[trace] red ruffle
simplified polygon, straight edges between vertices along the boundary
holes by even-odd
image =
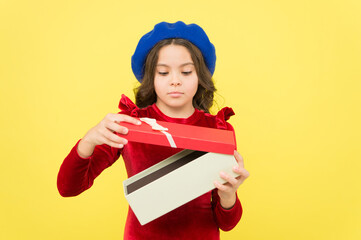
[[[123,94],[122,93],[121,99],[119,103],[119,109],[122,110],[122,113],[129,115],[133,117],[138,117],[138,112],[139,108],[126,96]]]
[[[228,129],[227,123],[226,122],[231,116],[235,115],[235,114],[232,108],[226,107],[224,107],[219,111],[215,117],[216,123],[216,127],[219,129]]]
[[[216,115],[206,114],[204,115],[212,118],[215,119],[215,127],[218,129],[228,129],[227,122],[226,122],[231,116],[235,115],[233,109],[228,107],[223,107]],[[142,110],[137,107],[128,97],[123,94],[122,95],[119,104],[119,109],[122,110],[122,113],[126,114],[133,117],[139,117],[139,111]]]

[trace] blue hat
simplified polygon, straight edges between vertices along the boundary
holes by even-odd
[[[162,40],[172,38],[180,38],[185,39],[189,41],[199,48],[204,58],[206,66],[207,66],[212,76],[213,75],[215,68],[216,57],[214,45],[210,42],[208,37],[204,31],[201,27],[195,24],[186,25],[183,21],[179,21],[175,23],[162,22],[155,25],[154,29],[143,36],[140,40],[132,57],[131,62],[133,73],[140,83],[144,75],[144,67],[146,59],[148,54],[155,44]]]

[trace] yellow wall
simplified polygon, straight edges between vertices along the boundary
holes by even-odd
[[[203,27],[216,47],[218,60],[215,75],[216,85],[219,90],[217,98],[220,107],[231,106],[237,114],[230,121],[236,129],[238,146],[251,176],[238,191],[244,207],[244,217],[233,231],[222,234],[223,239],[361,239],[361,197],[360,180],[361,157],[360,148],[361,96],[361,4],[359,0],[319,1],[258,0],[254,1],[142,1],[91,1],[1,0],[0,5],[0,96],[1,100],[0,221],[0,239],[121,239],[126,218],[127,204],[123,195],[122,182],[126,177],[123,162],[119,161],[101,175],[91,189],[74,198],[61,198],[56,189],[56,176],[63,159],[78,139],[109,112],[115,112],[122,92],[134,99],[132,88],[137,84],[130,67],[130,58],[140,37],[152,29],[157,22],[182,20],[188,23],[195,22]]]

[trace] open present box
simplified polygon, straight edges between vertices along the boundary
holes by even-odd
[[[138,125],[122,122],[121,125],[128,128],[128,135],[121,135],[129,141],[131,141],[186,149],[129,178],[123,182],[125,196],[130,206],[141,224],[141,226],[167,213],[215,188],[213,182],[217,179],[221,184],[226,182],[218,176],[221,170],[235,177],[238,175],[232,171],[232,167],[237,164],[233,154],[236,147],[234,134],[232,131],[165,122],[147,118],[144,118],[139,120],[147,122]]]

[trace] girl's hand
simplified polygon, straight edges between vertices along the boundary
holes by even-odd
[[[81,157],[86,158],[92,155],[93,152],[96,145],[106,144],[112,147],[119,148],[123,148],[128,141],[126,139],[116,135],[116,133],[123,134],[128,134],[128,129],[117,123],[124,122],[132,123],[138,125],[142,123],[138,120],[125,114],[116,114],[110,113],[105,116],[105,118],[101,121],[94,127],[90,129],[78,144],[78,153]]]
[[[249,173],[244,167],[243,157],[236,151],[234,153],[235,158],[239,164],[232,169],[235,173],[239,174],[239,176],[235,178],[224,172],[221,172],[220,175],[221,178],[227,181],[225,184],[222,184],[217,181],[214,182],[215,187],[218,189],[218,194],[220,198],[220,203],[223,208],[228,209],[232,208],[236,201],[236,194],[237,190],[242,183],[249,177]]]

